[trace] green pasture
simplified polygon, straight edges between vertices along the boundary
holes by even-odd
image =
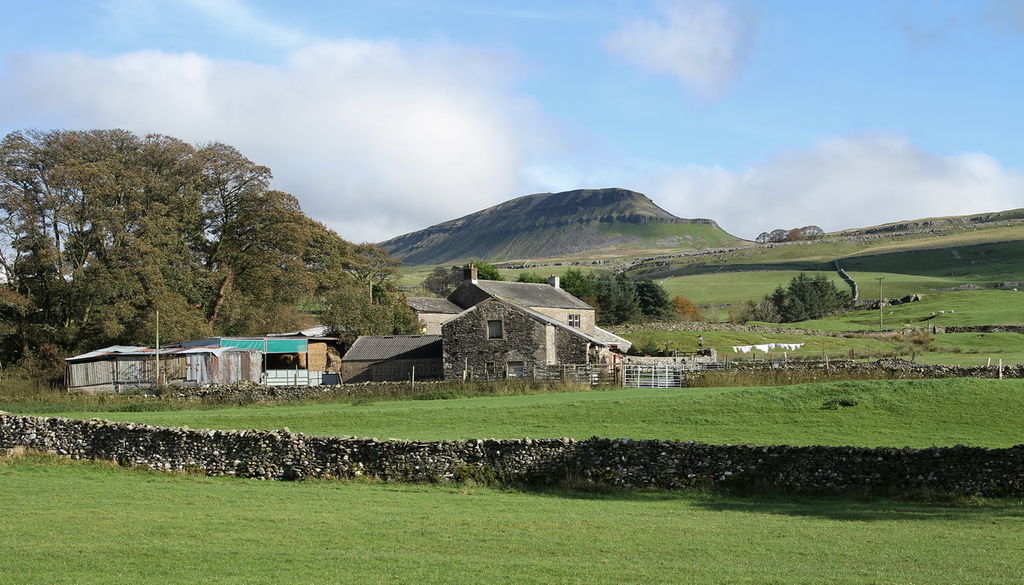
[[[171,474],[119,468],[100,462],[75,462],[40,456],[0,459],[0,548],[0,582],[21,585],[191,583],[228,584],[391,584],[395,583],[622,584],[858,584],[862,583],[995,584],[1022,583],[1019,534],[1024,530],[1024,505],[1012,500],[951,504],[807,497],[738,497],[696,493],[550,490],[518,491],[477,487],[328,481],[272,482]]]
[[[1024,291],[1002,290],[978,290],[925,294],[923,301],[885,307],[882,312],[882,326],[886,329],[912,327],[1024,324]],[[828,318],[781,325],[789,325],[801,328],[839,331],[860,330],[877,330],[879,326],[879,312],[875,310],[852,311]]]
[[[990,358],[994,365],[1001,358],[1006,365],[1024,363],[1024,335],[1013,333],[966,333],[923,335],[893,333],[884,337],[852,335],[839,337],[799,334],[765,334],[746,332],[707,331],[701,332],[674,331],[653,331],[623,335],[640,348],[652,342],[662,351],[690,352],[698,348],[698,336],[703,335],[705,347],[717,349],[720,360],[744,360],[788,357],[798,359],[843,359],[848,358],[870,360],[886,357],[900,357],[930,364],[987,365]],[[792,351],[773,350],[768,354],[758,351],[743,353],[733,351],[733,347],[770,343],[804,343],[800,349]],[[793,325],[802,326],[818,322],[804,322]]]
[[[1024,380],[947,379],[939,380],[855,381],[754,388],[631,389],[438,400],[415,400],[346,404],[318,404],[155,412],[66,412],[64,416],[150,423],[154,425],[217,429],[288,429],[315,435],[350,436],[428,440],[478,438],[607,437],[650,438],[723,443],[925,446],[965,444],[996,447],[1024,443],[1024,429],[1020,423],[1024,410]],[[829,408],[838,400],[853,400],[857,406],[839,409]]]
[[[925,276],[976,276],[989,281],[1018,280],[1024,265],[1024,225],[980,228],[934,235],[917,234],[862,241],[819,241],[802,244],[773,247],[746,247],[731,251],[697,256],[685,256],[636,266],[632,271],[656,278],[732,270],[737,271],[762,270],[826,270],[832,268],[832,262],[838,259],[843,269],[876,272],[897,272]]]

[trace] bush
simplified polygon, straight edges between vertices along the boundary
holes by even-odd
[[[778,321],[793,322],[819,318],[845,310],[852,304],[850,293],[841,290],[830,280],[822,274],[811,277],[804,273],[800,273],[790,281],[786,288],[779,287],[764,299],[770,303],[778,313]],[[767,313],[770,308],[759,304],[759,309]]]

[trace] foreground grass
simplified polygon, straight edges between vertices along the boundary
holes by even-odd
[[[131,583],[516,583],[524,584],[799,583],[1022,583],[1019,535],[1024,528],[1024,507],[1015,500],[953,505],[820,498],[736,497],[689,493],[645,492],[512,491],[470,487],[312,481],[285,483],[161,474],[37,456],[0,460],[0,548],[0,582],[24,584]]]
[[[439,400],[394,401],[363,404],[326,404],[166,412],[69,412],[64,415],[79,418],[96,417],[169,426],[222,429],[277,429],[285,427],[307,434],[431,440],[472,438],[569,437],[583,439],[591,436],[668,439],[723,443],[926,446],[963,444],[1002,447],[1024,443],[1024,434],[1020,422],[1024,409],[1024,380],[947,379],[900,381],[857,381],[760,388],[621,389],[604,391]],[[835,408],[837,400],[853,401],[855,406]]]

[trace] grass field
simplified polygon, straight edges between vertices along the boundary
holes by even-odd
[[[439,400],[416,400],[353,404],[321,404],[158,412],[67,412],[63,416],[141,422],[165,426],[219,429],[289,429],[307,434],[431,440],[475,438],[568,437],[583,439],[591,436],[691,440],[711,443],[888,446],[926,446],[963,444],[996,447],[1024,443],[1024,430],[1019,422],[1024,414],[1024,380],[947,379],[906,381],[856,381],[759,388],[631,389]],[[854,401],[856,406],[838,409],[829,408],[838,399]]]
[[[789,357],[799,359],[844,359],[848,358],[873,360],[882,357],[913,358],[917,363],[980,366],[1002,359],[1005,365],[1024,363],[1024,335],[1013,333],[960,333],[928,335],[924,337],[896,334],[885,337],[858,337],[854,336],[834,337],[799,334],[764,334],[745,332],[706,331],[653,331],[623,335],[641,348],[651,341],[661,350],[668,349],[684,352],[697,350],[699,334],[704,337],[704,346],[718,350],[720,360],[739,360]],[[774,351],[767,355],[760,352],[745,354],[733,352],[732,346],[763,344],[769,343],[804,343],[803,348],[791,351]],[[832,321],[823,324],[841,330],[845,329]],[[925,345],[912,343],[924,339]],[[792,324],[801,327],[810,322]]]
[[[166,474],[37,456],[0,460],[0,548],[0,582],[13,584],[144,583],[359,583],[672,584],[969,583],[1022,583],[1019,536],[1024,527],[1024,504],[1008,500],[953,505],[825,498],[739,497],[694,493],[548,490],[527,492],[472,487],[314,481],[284,483]]]
[[[925,296],[922,301],[883,308],[883,326],[887,329],[906,327],[985,325],[998,324],[1024,324],[1024,291],[999,290],[944,292]],[[793,323],[793,327],[839,331],[862,330],[877,330],[879,323],[878,310],[850,311],[834,317]]]

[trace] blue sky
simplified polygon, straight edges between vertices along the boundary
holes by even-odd
[[[224,141],[275,172],[275,186],[297,195],[308,213],[355,241],[379,241],[528,193],[611,186],[637,189],[680,217],[710,217],[734,234],[752,239],[760,231],[813,224],[835,229],[920,217],[1024,207],[1024,114],[1024,0],[865,2],[689,0],[582,2],[264,2],[252,0],[84,0],[77,2],[6,2],[0,28],[0,133],[27,128],[120,128],[173,135],[197,143]]]

